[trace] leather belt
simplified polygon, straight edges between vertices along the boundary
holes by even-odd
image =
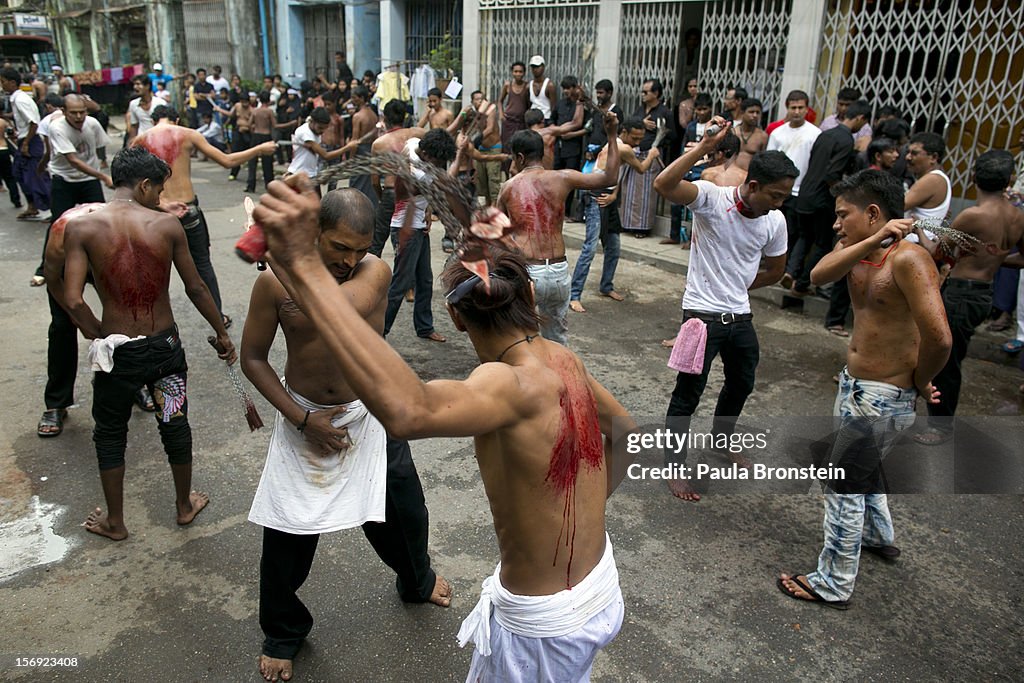
[[[705,322],[713,322],[727,325],[739,322],[750,321],[753,317],[752,313],[744,313],[740,314],[732,313],[717,313],[688,310],[684,310],[683,313],[684,320],[690,318],[697,318]]]
[[[563,256],[546,259],[527,259],[528,265],[547,265],[554,264],[563,263],[567,261],[567,257],[565,255],[561,255]]]

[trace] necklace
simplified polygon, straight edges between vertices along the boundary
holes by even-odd
[[[135,200],[130,198],[126,198],[112,197],[109,201],[114,202],[112,201],[117,201],[131,203],[135,203]]]
[[[527,335],[523,338],[513,342],[504,349],[496,358],[496,362],[500,362],[505,354],[515,346],[524,342],[530,343],[539,335]]]
[[[532,164],[524,167],[519,171],[522,172],[529,170],[545,170],[543,165]]]

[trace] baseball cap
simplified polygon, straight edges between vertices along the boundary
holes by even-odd
[[[152,67],[154,71],[162,71],[163,67],[161,63],[153,63]]]
[[[544,65],[545,61],[543,57],[539,55],[535,55],[530,58],[529,62],[529,66],[534,67],[532,66],[537,66]]]

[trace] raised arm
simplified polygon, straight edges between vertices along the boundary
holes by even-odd
[[[561,171],[568,179],[573,188],[577,189],[594,190],[606,188],[617,184],[621,160],[621,156],[617,151],[616,135],[618,130],[618,118],[610,112],[604,117],[605,130],[609,145],[615,145],[616,149],[609,149],[604,171],[586,174],[576,171]]]
[[[881,247],[886,240],[900,241],[910,232],[913,221],[909,219],[894,219],[883,225],[873,236],[851,245],[845,246],[841,244],[837,244],[832,252],[822,257],[818,263],[812,270],[810,277],[812,284],[819,286],[838,281],[846,276],[860,261],[864,259],[875,250]]]
[[[700,142],[695,145],[683,155],[674,161],[655,178],[654,189],[661,195],[673,203],[687,205],[693,202],[698,196],[697,187],[691,182],[684,179],[686,175],[695,164],[712,150],[728,135],[732,134],[730,130],[731,123],[726,121],[720,117],[716,117],[712,120],[721,126],[721,130],[713,136],[705,135]]]

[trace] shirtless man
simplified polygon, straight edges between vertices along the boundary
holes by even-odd
[[[580,128],[582,119],[582,106],[576,110],[581,115],[576,119],[561,125],[546,125],[538,109],[528,110],[524,115],[524,119],[527,129],[538,133],[541,137],[543,144],[543,154],[542,161],[544,169],[552,170],[554,165],[554,150],[557,139],[562,135]],[[511,171],[514,175],[519,169],[513,164]]]
[[[94,212],[69,220],[64,236],[65,262],[64,305],[85,337],[95,340],[89,354],[101,369],[95,373],[93,407],[95,443],[107,511],[96,508],[83,523],[87,531],[121,541],[129,535],[123,518],[124,457],[134,395],[140,385],[148,385],[156,404],[158,427],[174,480],[178,525],[188,525],[208,503],[208,495],[191,491],[192,439],[188,418],[185,357],[170,304],[169,287],[171,264],[175,267],[194,306],[210,324],[223,351],[218,355],[232,364],[236,358],[234,347],[207,287],[197,273],[179,223],[172,216],[156,211],[164,185],[172,169],[146,150],[133,147],[118,152],[110,166],[115,191],[110,203]],[[102,320],[98,320],[82,296],[88,272],[92,271],[102,307]],[[112,335],[143,338],[121,343],[108,338]]]
[[[132,144],[144,147],[171,167],[172,173],[164,185],[161,208],[176,213],[185,231],[192,260],[222,315],[226,325],[230,326],[232,320],[223,313],[217,278],[210,259],[210,241],[209,230],[191,181],[191,154],[194,149],[225,168],[232,168],[258,156],[272,153],[276,148],[275,143],[268,142],[241,152],[227,154],[215,148],[197,131],[178,125],[178,113],[172,108],[162,105],[152,111],[154,127],[138,136]]]
[[[913,424],[918,394],[929,404],[941,399],[931,381],[947,361],[952,342],[939,290],[938,273],[927,251],[903,239],[912,225],[903,215],[903,187],[897,179],[883,171],[865,170],[838,182],[831,190],[836,198],[836,230],[840,238],[834,250],[821,259],[811,273],[812,282],[818,286],[847,277],[856,321],[833,412],[842,419],[829,464],[844,467],[845,479],[829,482],[825,489],[825,542],[815,571],[805,575],[781,574],[776,586],[787,596],[839,609],[848,609],[863,550],[893,562],[901,553],[895,546],[892,522],[882,484],[881,463],[900,431]],[[864,438],[864,431],[873,432],[873,438]]]
[[[392,435],[401,438],[475,436],[476,455],[494,519],[502,563],[483,586],[487,595],[461,626],[459,642],[477,644],[468,680],[498,680],[501,671],[529,669],[541,680],[564,681],[586,680],[596,652],[614,638],[621,624],[623,608],[611,547],[604,525],[605,499],[620,479],[621,461],[610,459],[612,427],[628,429],[632,423],[623,407],[590,375],[575,354],[538,336],[538,321],[524,260],[516,254],[491,252],[490,289],[455,261],[442,277],[454,326],[467,332],[481,363],[465,381],[439,380],[423,382],[350,302],[315,250],[317,201],[308,190],[298,196],[286,185],[275,182],[253,215],[266,231],[276,267],[288,273],[290,293],[314,323],[351,388]]]
[[[423,127],[403,128],[406,114],[405,104],[399,100],[392,100],[385,105],[383,113],[385,133],[371,143],[371,156],[389,152],[397,153],[402,151],[410,138],[422,138],[426,131]],[[395,206],[395,177],[390,175],[382,177],[378,174],[371,174],[371,183],[379,198],[376,208],[373,239],[368,251],[379,258],[391,231],[390,225]]]
[[[447,129],[455,118],[451,111],[444,107],[442,103],[443,94],[439,88],[432,88],[428,91],[427,104],[427,109],[417,124],[418,127],[428,129],[438,128]]]
[[[447,608],[453,595],[450,584],[431,569],[427,553],[428,519],[421,484],[406,441],[389,438],[378,420],[366,408],[346,382],[345,374],[310,320],[293,301],[273,271],[267,269],[254,283],[241,349],[241,365],[247,377],[278,411],[264,472],[248,519],[263,526],[263,554],[260,566],[260,624],[266,636],[258,664],[266,680],[291,679],[293,659],[312,626],[312,617],[295,593],[308,575],[321,533],[360,526],[382,560],[397,572],[399,593],[405,602],[431,602]],[[327,192],[320,207],[317,251],[340,291],[378,335],[382,332],[390,270],[382,260],[367,253],[374,225],[373,206],[361,193],[350,188]],[[279,326],[284,333],[288,353],[283,386],[280,373],[268,361]]]
[[[530,99],[527,90],[528,86],[524,79],[526,68],[524,63],[516,61],[511,66],[512,79],[503,84],[498,100],[502,114],[501,139],[504,150],[508,151],[512,135],[525,127],[523,116],[530,107]]]
[[[234,120],[235,134],[232,139],[232,152],[240,152],[246,150],[252,146],[252,123],[255,101],[255,92],[249,92],[247,98],[239,100],[225,113]],[[235,180],[241,168],[240,164],[230,169],[229,180]],[[219,110],[217,106],[213,107]]]
[[[740,170],[747,170],[751,157],[767,148],[768,135],[760,126],[763,108],[762,104],[759,99],[749,98],[742,101],[740,106],[742,114],[739,124],[733,130],[734,134],[738,137],[741,143],[740,152],[735,161]]]
[[[273,132],[276,122],[276,116],[274,110],[270,105],[270,93],[265,90],[259,93],[257,97],[259,104],[256,108],[252,110],[251,128],[251,137],[252,147],[257,147],[273,140]],[[259,157],[254,157],[249,160],[246,192],[255,193],[257,164],[262,164],[264,188],[274,179],[273,154],[264,154]]]
[[[983,243],[974,253],[961,253],[942,287],[942,297],[954,344],[949,359],[933,381],[941,396],[939,403],[928,403],[929,429],[914,436],[915,441],[927,445],[940,445],[953,437],[953,417],[956,412],[962,379],[962,364],[975,329],[987,319],[992,308],[993,278],[1013,248],[1024,252],[1024,214],[1010,203],[1004,193],[1015,171],[1013,155],[1003,150],[993,150],[979,155],[974,168],[974,182],[977,189],[977,203],[959,213],[952,223],[953,228],[973,236]]]
[[[493,205],[496,201],[503,181],[502,174],[502,164],[506,157],[502,153],[501,133],[498,118],[498,108],[486,102],[481,91],[473,94],[479,94],[480,102],[475,105],[479,116],[484,119],[481,141],[475,149],[474,162],[477,194],[485,198],[486,205]]]
[[[571,282],[562,234],[566,195],[576,190],[601,190],[615,185],[618,181],[620,154],[609,154],[604,171],[586,174],[573,170],[548,170],[543,165],[544,145],[541,135],[531,130],[517,132],[512,141],[513,165],[519,172],[504,185],[496,206],[510,217],[513,228],[513,236],[527,261],[529,274],[534,283],[536,301],[541,320],[540,331],[546,339],[565,345],[567,341],[567,327],[566,315],[569,308]],[[617,136],[619,119],[610,113],[604,116],[605,131],[609,141]]]
[[[338,102],[338,95],[336,90],[329,90],[320,98],[323,107],[330,117],[330,122],[321,135],[321,143],[325,150],[329,152],[337,150],[345,145],[345,129],[344,120],[338,112],[337,106]],[[326,166],[332,166],[340,163],[342,159],[338,158],[326,162]],[[337,182],[328,184],[327,191],[336,189]]]
[[[711,164],[701,173],[700,178],[721,187],[737,187],[745,182],[748,169],[739,167],[738,156],[742,154],[740,137],[734,135],[725,137],[715,148],[715,155]]]
[[[352,139],[358,141],[374,130],[378,122],[377,116],[369,105],[370,91],[364,86],[356,86],[352,91],[350,102],[355,107],[352,119]],[[354,177],[349,180],[349,186],[357,189],[367,196],[376,207],[378,199],[377,193],[374,188],[371,175],[367,174]],[[371,154],[372,141],[359,142],[356,152],[355,157],[365,157]]]

